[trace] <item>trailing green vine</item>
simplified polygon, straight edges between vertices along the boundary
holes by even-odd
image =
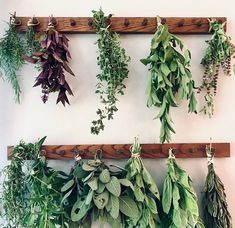
[[[141,62],[145,65],[150,65],[151,76],[148,83],[147,90],[148,98],[147,105],[148,107],[155,106],[161,108],[156,118],[159,118],[161,123],[160,138],[160,143],[169,142],[171,139],[171,132],[175,133],[172,119],[170,113],[170,108],[178,106],[180,101],[184,99],[189,100],[188,109],[189,112],[196,112],[196,104],[197,104],[194,92],[194,82],[189,67],[190,65],[191,55],[189,51],[178,37],[170,33],[169,33],[167,25],[162,25],[160,18],[158,18],[158,25],[157,30],[151,42],[151,51],[149,55],[146,59],[141,59]]]
[[[192,182],[190,178],[186,172],[180,168],[176,161],[174,155],[170,152],[169,157],[167,162],[168,172],[164,182],[163,190],[162,205],[165,216],[163,216],[163,223],[166,227],[185,228],[189,227],[200,228],[205,228],[199,216],[199,212],[197,202],[198,204],[197,196],[192,186]]]
[[[226,33],[224,29],[224,23],[214,20],[210,20],[210,30],[213,34],[211,40],[206,41],[208,45],[204,56],[201,62],[205,69],[202,81],[202,85],[199,87],[198,92],[205,91],[204,100],[205,98],[205,104],[201,111],[210,117],[212,117],[214,113],[214,98],[217,92],[217,83],[220,70],[221,67],[225,75],[231,75],[231,58],[234,57],[235,51],[235,46],[231,43],[231,39]]]
[[[17,74],[23,65],[24,62],[22,56],[25,54],[24,41],[20,38],[15,29],[16,24],[10,23],[8,28],[5,33],[3,38],[0,39],[0,66],[5,75],[6,80],[10,83],[14,91],[15,99],[19,104],[20,100],[20,95],[21,91],[19,83],[18,75]]]
[[[221,180],[217,174],[215,172],[214,165],[211,159],[208,163],[208,172],[206,180],[204,193],[203,200],[203,207],[205,224],[207,228],[231,228],[233,227],[232,223],[232,219],[230,214],[228,210],[228,206],[226,200],[226,196],[224,186]],[[211,156],[212,152],[210,147],[206,148],[208,154]]]
[[[100,67],[101,71],[97,76],[98,82],[96,86],[96,93],[99,94],[101,102],[104,106],[103,109],[98,109],[97,111],[98,119],[93,121],[92,122],[91,133],[95,134],[99,134],[101,130],[104,130],[104,118],[109,120],[113,119],[114,113],[118,111],[116,104],[118,100],[117,94],[124,95],[124,90],[126,87],[124,84],[124,79],[128,77],[128,62],[130,61],[130,57],[126,56],[125,50],[121,47],[119,35],[116,33],[111,31],[110,26],[107,22],[108,22],[112,15],[105,16],[103,11],[101,9],[98,11],[93,11],[93,19],[99,38],[97,42],[99,50],[98,63]]]
[[[131,218],[126,221],[127,227],[138,227],[151,228],[160,227],[160,220],[158,214],[157,202],[160,203],[160,195],[157,186],[154,181],[152,177],[149,173],[145,167],[141,158],[140,159],[141,148],[139,142],[138,144],[138,139],[135,138],[135,141],[131,149],[132,157],[127,162],[125,168],[127,171],[126,179],[133,183],[134,193],[134,199],[137,204],[139,211],[139,216],[136,218]]]

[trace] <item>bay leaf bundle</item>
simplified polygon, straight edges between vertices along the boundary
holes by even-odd
[[[127,218],[136,218],[139,212],[137,205],[132,197],[133,193],[129,194],[133,187],[131,182],[125,178],[123,170],[113,171],[97,156],[94,160],[90,160],[77,166],[74,170],[74,177],[65,184],[62,189],[65,195],[64,198],[71,202],[71,198],[73,202],[70,212],[71,219],[74,223],[78,223],[82,227],[91,227],[92,222],[98,221],[101,228],[105,224],[109,224],[115,228],[125,227],[124,224]]]
[[[186,228],[190,227],[199,228],[205,228],[199,216],[198,201],[197,196],[192,186],[192,182],[189,176],[176,162],[175,158],[172,156],[170,156],[167,161],[167,166],[168,168],[167,175],[165,179],[163,188],[162,205],[163,211],[165,215],[163,213],[163,221],[164,227],[179,228]]]
[[[204,216],[205,224],[207,228],[232,228],[232,219],[230,214],[228,210],[228,208],[224,186],[221,180],[217,174],[216,174],[213,163],[209,162],[208,165],[208,172],[206,180],[203,198],[203,202]]]
[[[151,42],[151,48],[149,56],[141,61],[144,65],[150,65],[149,70],[151,74],[148,83],[146,92],[148,96],[147,107],[155,106],[161,108],[155,119],[160,119],[161,124],[160,137],[160,143],[169,142],[171,139],[171,132],[175,133],[172,118],[170,112],[171,107],[178,107],[180,102],[184,99],[188,99],[188,112],[196,112],[196,104],[197,104],[194,92],[194,83],[190,69],[189,69],[191,57],[190,51],[185,46],[182,40],[178,37],[170,33],[166,24],[162,24],[160,18],[158,18],[158,25],[157,30]]]
[[[160,197],[158,189],[156,184],[152,177],[145,167],[141,158],[140,157],[141,152],[141,148],[137,138],[135,138],[135,141],[131,149],[132,156],[127,162],[125,168],[127,171],[126,179],[130,181],[133,185],[134,199],[137,204],[139,210],[139,214],[137,218],[131,218],[127,220],[127,227],[137,227],[152,228],[159,227],[160,220],[158,214],[157,201],[160,202]]]

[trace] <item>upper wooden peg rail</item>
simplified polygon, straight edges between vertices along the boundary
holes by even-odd
[[[63,160],[74,159],[78,153],[83,159],[89,159],[93,158],[96,151],[101,150],[103,155],[103,158],[108,159],[126,159],[130,157],[130,148],[131,144],[99,144],[95,145],[46,145],[42,147],[42,153],[49,159]],[[168,154],[169,148],[173,148],[173,151],[176,157],[181,158],[197,158],[206,157],[206,150],[205,152],[206,145],[209,145],[211,143],[180,143],[176,144],[141,144],[142,151],[141,156],[143,158],[149,158],[153,159],[158,158],[167,158]],[[215,157],[230,157],[230,143],[213,143],[212,146],[215,152]],[[8,149],[8,158],[10,160],[13,148],[11,145]]]
[[[112,17],[110,21],[111,27],[112,30],[119,33],[132,33],[136,34],[140,33],[146,33],[148,34],[155,33],[157,26],[156,17]],[[209,23],[208,18],[204,17],[162,17],[162,22],[168,24],[170,33],[181,34],[209,34]],[[55,17],[56,23],[57,21],[56,29],[61,32],[68,33],[95,33],[96,31],[94,26],[92,17]],[[48,17],[35,17],[39,20],[39,25],[35,27],[37,31],[42,31],[46,30],[48,23]],[[27,28],[27,24],[31,17],[17,17],[21,22],[17,29],[20,32],[25,32]],[[226,17],[212,17],[222,22],[226,22]],[[226,23],[225,25],[225,31],[226,29]]]

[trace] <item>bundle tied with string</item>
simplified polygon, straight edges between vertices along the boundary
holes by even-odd
[[[212,144],[209,145],[211,146],[207,146],[206,149],[207,156],[208,162],[208,172],[206,180],[203,199],[203,203],[205,222],[206,227],[211,228],[217,227],[220,228],[232,228],[232,221],[231,216],[228,210],[228,206],[226,201],[226,197],[224,185],[219,177],[215,172],[213,160],[214,156],[214,150],[213,152]]]
[[[134,199],[138,206],[139,212],[137,218],[131,218],[126,221],[125,227],[139,227],[154,228],[158,225],[160,225],[160,220],[158,214],[158,208],[157,204],[159,203],[160,198],[157,186],[155,182],[150,174],[145,167],[142,160],[140,156],[141,152],[141,148],[137,138],[135,138],[134,144],[130,147],[131,154],[131,158],[127,162],[125,168],[127,171],[126,177],[133,185]]]

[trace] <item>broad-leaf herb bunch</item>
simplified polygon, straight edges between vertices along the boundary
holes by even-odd
[[[210,20],[210,30],[213,34],[211,40],[206,41],[208,45],[204,56],[201,62],[205,69],[202,81],[202,85],[199,87],[198,92],[205,91],[204,100],[205,98],[205,104],[201,111],[202,111],[211,118],[214,113],[214,97],[217,92],[217,86],[218,78],[220,71],[221,67],[225,75],[231,75],[231,58],[234,57],[235,51],[235,46],[231,43],[231,39],[226,33],[224,29],[224,24],[216,20]]]
[[[157,30],[151,42],[151,51],[149,55],[146,59],[141,59],[141,62],[145,65],[150,65],[149,71],[151,72],[147,88],[148,99],[147,104],[148,107],[155,106],[161,108],[156,118],[159,118],[161,123],[160,138],[160,143],[169,142],[171,139],[171,132],[175,133],[170,112],[170,107],[177,107],[182,99],[186,99],[189,101],[188,108],[188,112],[196,112],[196,104],[197,104],[194,91],[194,83],[190,69],[189,69],[191,57],[190,51],[185,46],[182,40],[170,33],[166,24],[162,24],[160,19],[158,16],[157,21],[158,25]]]
[[[9,22],[9,27],[6,31],[3,38],[0,39],[0,67],[4,73],[5,75],[6,80],[10,83],[14,91],[15,98],[16,102],[20,103],[20,97],[21,91],[19,82],[19,78],[18,71],[20,70],[24,63],[23,56],[25,54],[25,50],[24,43],[23,39],[17,34],[16,30],[16,26],[14,16],[13,18],[12,16],[10,24]]]
[[[118,100],[117,95],[124,95],[124,90],[126,87],[124,83],[124,79],[128,77],[129,70],[128,69],[128,63],[131,59],[126,54],[125,49],[121,47],[119,35],[116,33],[111,31],[110,25],[108,22],[112,15],[105,16],[103,11],[101,9],[98,11],[93,11],[93,19],[99,38],[97,42],[99,50],[99,55],[97,59],[101,72],[97,76],[98,82],[96,86],[96,93],[100,95],[101,102],[104,106],[104,108],[97,111],[98,119],[92,122],[91,132],[94,134],[99,134],[101,130],[104,130],[104,125],[103,120],[106,119],[110,120],[113,119],[114,113],[118,111],[116,104]]]

